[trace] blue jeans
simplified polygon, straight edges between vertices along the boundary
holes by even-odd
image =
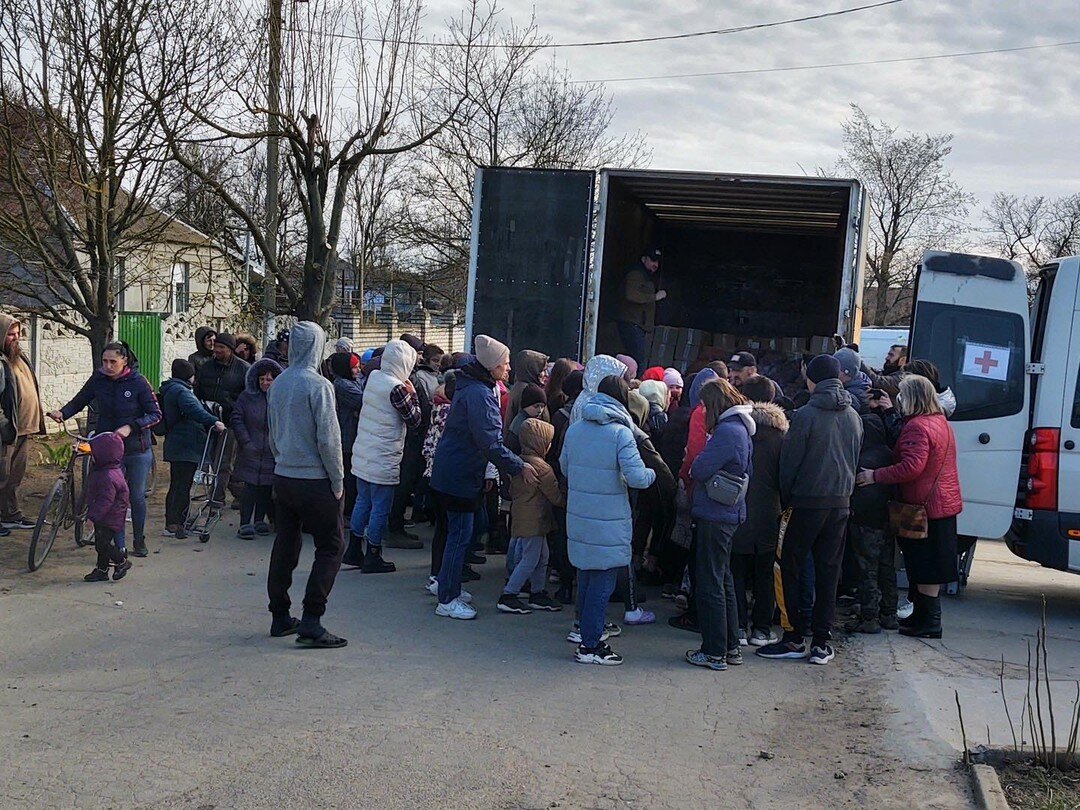
[[[622,340],[626,354],[633,358],[638,364],[639,369],[644,369],[646,365],[646,333],[643,327],[629,322],[619,321],[617,324],[620,336]]]
[[[126,481],[128,485],[133,533],[136,540],[140,542],[145,540],[146,498],[147,481],[153,458],[152,448],[141,452],[125,454],[122,461]],[[115,543],[122,551],[125,547],[125,530],[116,534]]]
[[[580,630],[582,638],[582,646],[593,650],[599,645],[606,618],[607,605],[616,585],[618,569],[593,570],[579,569],[578,579],[580,614]]]
[[[512,538],[511,543],[516,543],[516,552],[514,565],[503,591],[505,595],[517,596],[527,581],[530,585],[530,593],[539,594],[545,590],[549,554],[546,536]]]
[[[461,576],[466,554],[472,542],[475,513],[448,511],[447,516],[448,527],[447,538],[441,566],[437,577],[438,585],[438,600],[440,604],[448,604],[461,594]]]
[[[369,546],[381,547],[387,530],[389,517],[396,489],[395,485],[372,484],[357,477],[357,497],[350,520],[350,532],[360,537],[366,536]]]

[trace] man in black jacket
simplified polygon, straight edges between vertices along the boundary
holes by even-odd
[[[220,421],[228,424],[236,399],[245,388],[246,374],[251,365],[235,355],[236,344],[233,336],[228,333],[216,334],[214,342],[213,359],[200,366],[196,373],[194,392],[200,400],[217,403],[221,408]],[[226,486],[238,499],[240,485],[230,483],[236,447],[232,431],[225,433],[225,444],[213,500],[223,505]],[[215,460],[220,448],[215,447]]]
[[[807,380],[811,395],[808,404],[795,411],[781,449],[779,480],[782,506],[793,509],[778,553],[781,581],[777,594],[784,634],[780,642],[759,648],[756,654],[766,658],[810,658],[811,663],[825,665],[835,655],[830,640],[835,611],[835,595],[840,575],[851,501],[863,433],[862,421],[852,406],[852,397],[840,382],[840,361],[832,355],[818,355],[807,365]],[[813,555],[816,577],[812,619],[808,622],[798,609],[801,597],[801,576],[808,553]],[[805,637],[812,632],[811,649],[807,651]]]

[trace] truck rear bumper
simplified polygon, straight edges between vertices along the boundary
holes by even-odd
[[[1005,540],[1011,551],[1019,557],[1038,563],[1043,566],[1059,570],[1080,572],[1080,514],[1045,511],[1034,511],[1030,520],[1014,520]]]

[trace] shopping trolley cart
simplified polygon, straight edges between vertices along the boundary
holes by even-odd
[[[220,431],[210,430],[207,434],[200,462],[193,479],[191,493],[191,505],[184,527],[187,534],[196,534],[201,543],[208,542],[212,531],[219,521],[224,507],[224,502],[214,500],[226,447],[227,430]]]

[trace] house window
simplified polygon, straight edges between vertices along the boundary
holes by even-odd
[[[172,272],[172,283],[173,303],[172,312],[177,313],[183,313],[188,311],[190,304],[190,264],[186,262],[174,262]]]

